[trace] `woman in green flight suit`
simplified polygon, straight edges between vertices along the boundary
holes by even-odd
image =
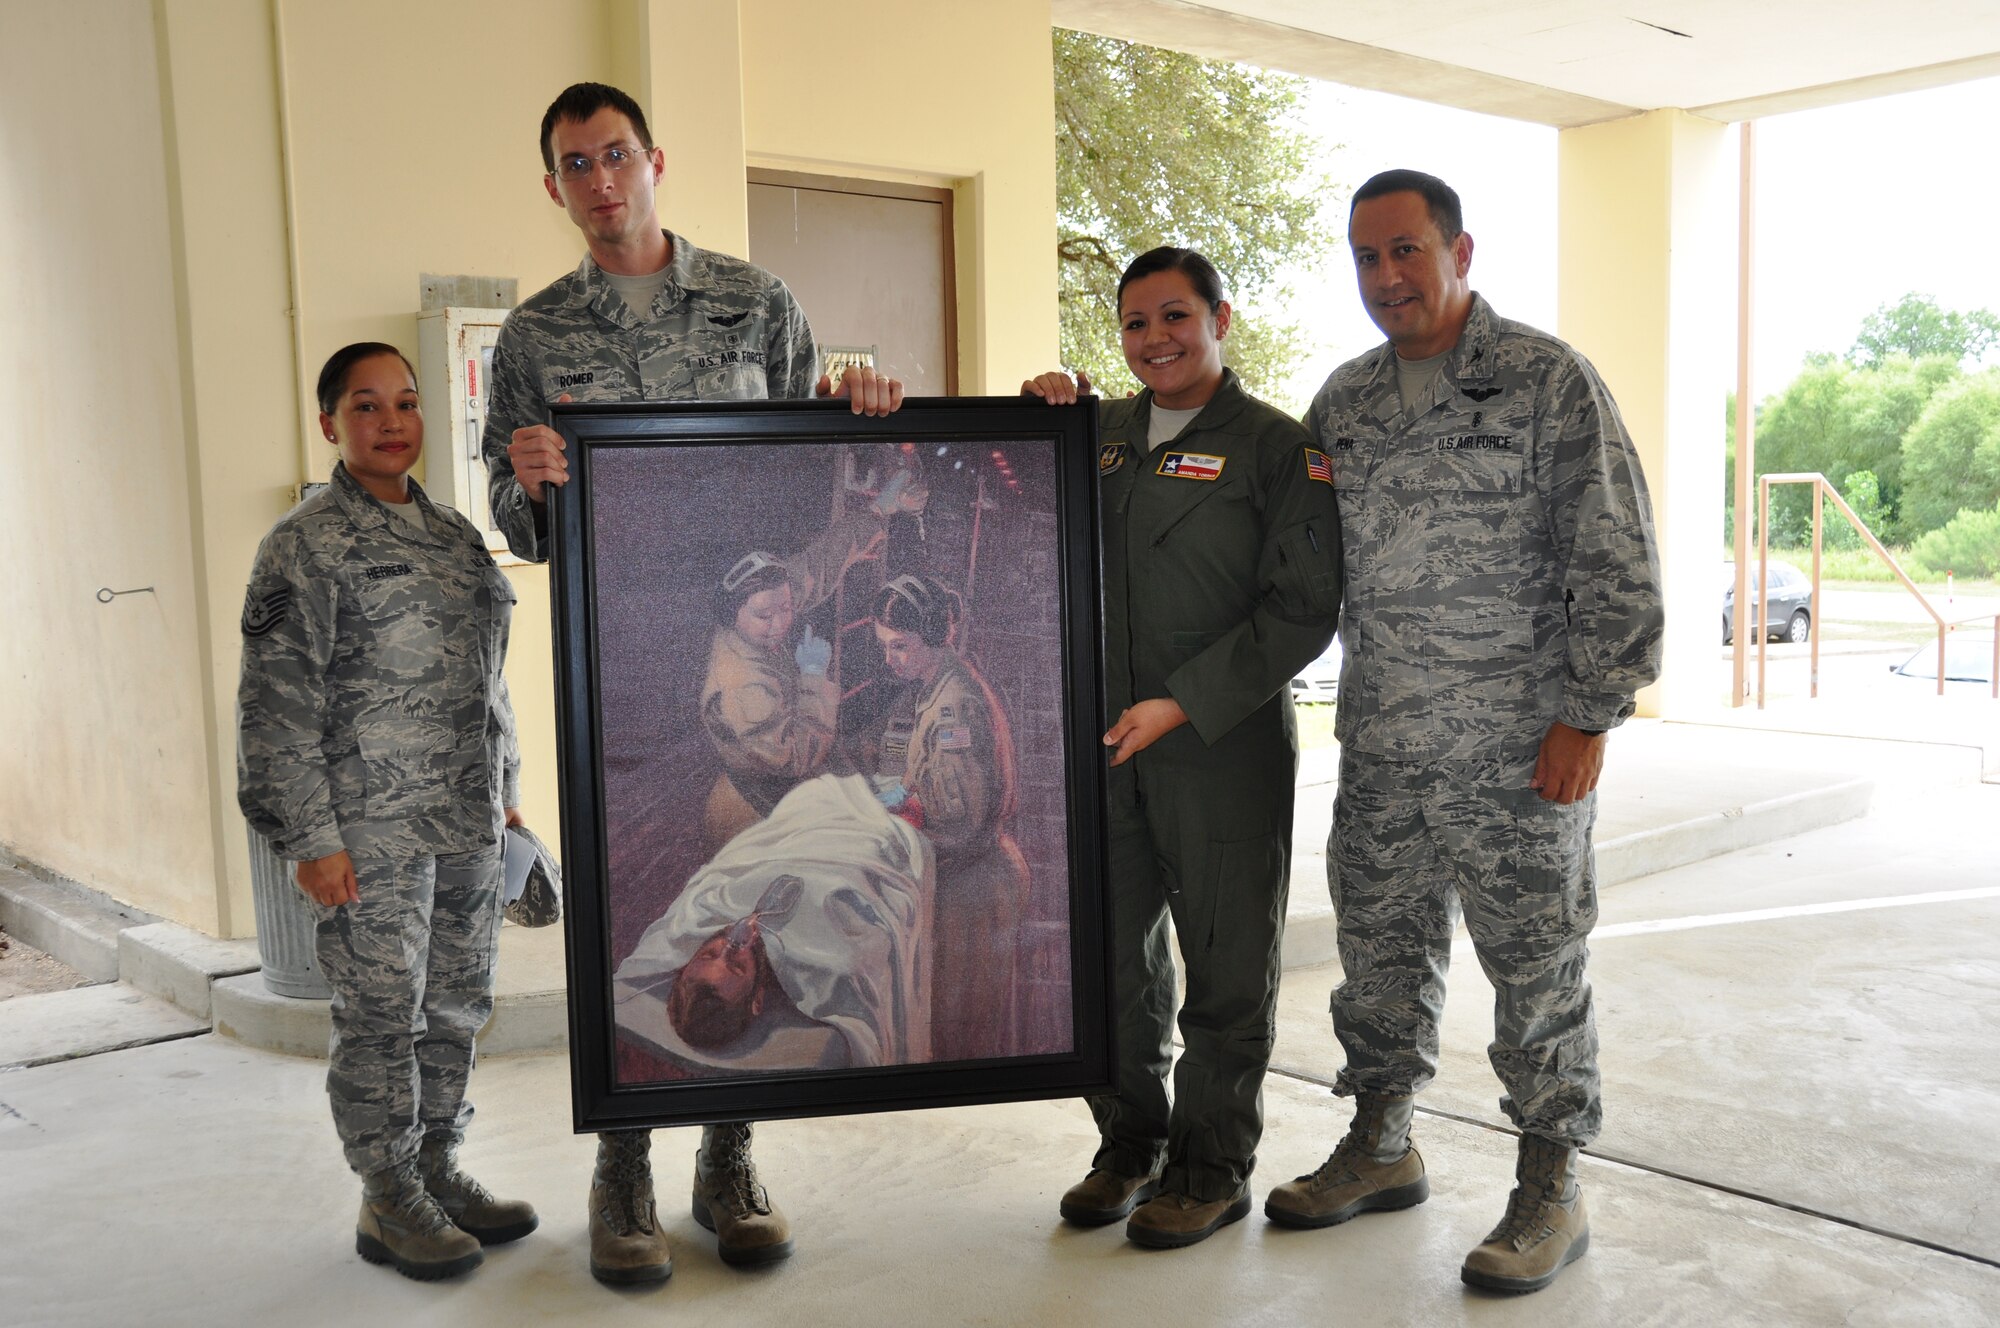
[[[1340,595],[1338,520],[1329,466],[1297,422],[1247,394],[1221,357],[1232,314],[1216,268],[1194,250],[1161,247],[1138,257],[1123,274],[1118,293],[1123,354],[1145,391],[1098,407],[1108,708],[1118,718],[1108,733],[1109,856],[1116,948],[1113,988],[1120,1055],[1117,1096],[1091,1100],[1102,1140],[1088,1177],[1063,1196],[1062,1216],[1088,1226],[1128,1217],[1127,1238],[1153,1248],[1191,1245],[1245,1215],[1262,1122],[1261,1085],[1272,1046],[1298,749],[1288,683],[1333,637]],[[1167,948],[1170,915],[1186,966],[1186,998],[1178,1016],[1184,1043],[1170,1098],[1166,1082],[1175,985]],[[1061,404],[1090,389],[1057,372],[1024,384],[1024,391]]]

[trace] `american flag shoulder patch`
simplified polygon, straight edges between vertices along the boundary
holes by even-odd
[[[1326,453],[1312,448],[1305,448],[1306,471],[1310,480],[1317,480],[1333,485],[1333,477],[1330,459]]]

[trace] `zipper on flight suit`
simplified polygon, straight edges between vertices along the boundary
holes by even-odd
[[[1124,615],[1126,634],[1126,662],[1128,682],[1136,694],[1136,676],[1131,587],[1134,561],[1131,555],[1130,534],[1131,529],[1130,506],[1134,489],[1138,480],[1138,471],[1136,468],[1125,490],[1119,509],[1119,515],[1124,527],[1127,547],[1124,563],[1126,609]],[[1138,780],[1138,769],[1135,764],[1132,771],[1133,806],[1143,808],[1144,796]]]

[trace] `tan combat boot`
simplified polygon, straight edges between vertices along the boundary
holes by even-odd
[[[771,1202],[765,1188],[759,1182],[750,1153],[751,1127],[747,1122],[711,1126],[697,1155],[692,1198],[692,1215],[699,1224],[718,1236],[718,1253],[724,1262],[738,1266],[754,1266],[781,1260],[794,1252],[788,1220]]]
[[[1516,1184],[1501,1223],[1465,1258],[1460,1279],[1468,1285],[1501,1292],[1522,1293],[1537,1291],[1551,1283],[1565,1266],[1585,1255],[1590,1241],[1585,1203],[1574,1174],[1576,1150],[1566,1144],[1525,1133],[1520,1137]]]
[[[664,1281],[672,1275],[673,1267],[667,1239],[658,1222],[649,1160],[650,1133],[644,1130],[601,1135],[589,1201],[590,1270],[596,1279],[607,1284],[624,1285]]]
[[[1093,1168],[1084,1180],[1069,1189],[1062,1197],[1059,1208],[1061,1216],[1071,1223],[1084,1226],[1104,1225],[1127,1217],[1136,1206],[1154,1198],[1158,1192],[1158,1175],[1129,1177],[1101,1168]]]
[[[1363,1095],[1357,1096],[1355,1117],[1340,1145],[1316,1171],[1275,1187],[1268,1195],[1264,1211],[1271,1222],[1295,1228],[1319,1228],[1344,1222],[1366,1211],[1403,1209],[1425,1202],[1430,1192],[1422,1156],[1407,1140],[1413,1099]]]
[[[523,1200],[501,1200],[459,1167],[456,1154],[457,1140],[426,1138],[420,1147],[419,1165],[424,1187],[454,1225],[484,1246],[506,1243],[523,1237],[538,1228],[538,1217],[533,1207]]]
[[[392,1264],[399,1273],[416,1280],[437,1280],[470,1271],[484,1260],[478,1240],[454,1226],[434,1199],[427,1193],[416,1164],[407,1162],[364,1177],[364,1194],[356,1231],[356,1252],[369,1263]]]
[[[1176,1192],[1162,1193],[1133,1212],[1126,1226],[1126,1239],[1146,1248],[1180,1248],[1203,1241],[1223,1226],[1239,1221],[1251,1210],[1247,1183],[1233,1195],[1220,1200],[1206,1201]]]

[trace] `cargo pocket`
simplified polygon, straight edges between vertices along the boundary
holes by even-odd
[[[695,399],[701,401],[760,400],[769,398],[769,383],[764,365],[737,362],[713,366],[702,366],[694,369]]]
[[[1281,552],[1302,601],[1302,611],[1329,619],[1338,611],[1341,592],[1341,572],[1338,549],[1334,547],[1338,537],[1330,523],[1303,522],[1280,533],[1278,538]]]
[[[1522,689],[1522,669],[1532,655],[1534,643],[1533,618],[1525,612],[1502,615],[1464,615],[1413,622],[1411,626],[1420,634],[1415,646],[1422,663],[1430,726],[1451,737],[1488,734],[1517,723],[1521,711],[1533,703],[1532,695]]]
[[[363,772],[364,800],[369,821],[396,821],[443,815],[449,806],[450,767],[454,752],[454,736],[449,727],[432,721],[405,719],[361,726],[356,733]]]
[[[1595,924],[1597,907],[1587,836],[1594,804],[1589,798],[1567,806],[1548,802],[1532,789],[1516,790],[1511,874],[1503,869],[1493,883],[1495,901],[1504,907],[1506,937],[1516,949],[1537,956],[1540,964],[1561,963]]]
[[[1210,843],[1211,871],[1209,898],[1204,903],[1207,916],[1200,920],[1197,939],[1204,954],[1225,954],[1249,962],[1257,961],[1274,940],[1285,903],[1285,884],[1278,880],[1279,840],[1269,832],[1254,838]]]

